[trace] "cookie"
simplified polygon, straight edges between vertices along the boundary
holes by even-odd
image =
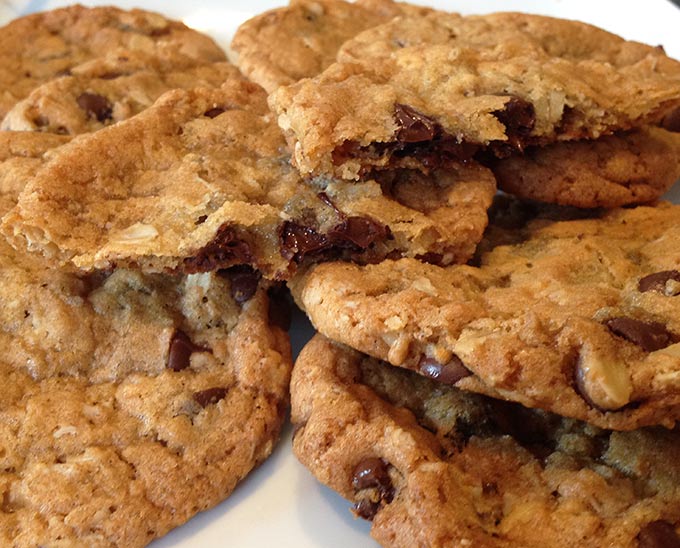
[[[578,207],[613,207],[653,201],[665,193],[680,176],[680,133],[673,133],[657,127],[648,127],[620,135],[606,136],[595,140],[558,143],[544,147],[535,147],[528,149],[521,155],[515,155],[495,162],[492,167],[500,188],[519,197]]]
[[[212,39],[187,27],[182,23],[170,20],[158,14],[140,10],[125,11],[112,7],[98,7],[92,8],[76,5],[51,11],[33,14],[12,21],[0,30],[0,84],[3,91],[0,95],[0,118],[4,117],[11,107],[26,96],[36,87],[58,76],[66,74],[74,67],[105,52],[120,48],[142,51],[160,56],[178,54],[209,62],[226,61],[225,54]]]
[[[492,225],[473,264],[442,268],[407,259],[363,266],[335,263],[315,265],[290,283],[294,295],[321,333],[368,354],[461,388],[537,407],[603,427],[624,430],[652,424],[673,425],[680,416],[680,320],[676,300],[680,291],[680,206],[661,202],[658,206],[590,212],[591,218],[569,220],[564,210],[554,210],[557,219],[539,211],[529,223],[511,226],[512,215],[505,215],[503,229]]]
[[[656,427],[629,432],[605,431],[585,423],[464,392],[403,371],[333,344],[318,335],[305,347],[295,365],[291,386],[292,419],[296,426],[293,451],[317,478],[352,502],[355,514],[372,521],[371,535],[385,547],[454,546],[510,547],[615,546],[623,548],[674,546],[679,545],[680,499],[678,455],[680,448],[680,432]]]
[[[5,228],[15,246],[39,250],[53,261],[70,262],[83,269],[129,266],[149,271],[180,270],[187,272],[209,271],[237,264],[251,264],[270,278],[286,279],[301,262],[333,258],[346,258],[364,262],[378,261],[386,256],[416,256],[441,264],[465,261],[473,253],[487,223],[486,212],[495,191],[495,179],[489,170],[473,163],[426,178],[417,173],[403,173],[358,185],[322,178],[304,182],[290,164],[284,140],[266,102],[266,93],[258,86],[240,79],[227,81],[220,89],[175,90],[162,96],[156,104],[135,117],[81,138],[62,149],[27,185],[16,209],[5,218]]]
[[[320,75],[274,91],[269,101],[294,150],[294,161],[303,174],[332,174],[347,179],[357,179],[376,169],[408,168],[429,169],[464,161],[484,152],[504,156],[531,145],[542,146],[558,141],[588,139],[657,122],[680,105],[680,63],[666,56],[661,49],[629,41],[583,23],[525,14],[505,13],[466,17],[436,12],[420,17],[401,17],[367,30],[347,42],[338,53],[338,61]]]
[[[189,89],[202,86],[215,87],[228,79],[238,77],[239,71],[227,62],[207,63],[180,54],[160,58],[144,52],[129,50],[116,50],[105,57],[92,60],[72,69],[69,75],[51,80],[37,87],[24,99],[12,107],[0,124],[0,130],[37,131],[74,135],[93,131],[128,118],[147,108],[162,94],[173,89]]]
[[[293,0],[290,5],[265,12],[247,21],[238,28],[230,47],[237,55],[236,63],[244,74],[270,92],[282,85],[289,85],[303,78],[315,76],[334,62],[336,55],[342,44],[362,31],[388,21],[395,16],[407,13],[426,13],[430,9],[394,2],[390,0],[360,0],[354,3],[337,0]]]
[[[269,322],[268,297],[252,275],[230,271],[182,276],[148,275],[120,269],[103,276],[79,277],[47,269],[34,257],[19,257],[0,244],[0,277],[2,281],[0,339],[9,350],[0,363],[4,389],[0,402],[1,491],[0,542],[3,546],[143,546],[227,497],[239,481],[270,454],[279,434],[287,406],[291,356],[286,333]]]

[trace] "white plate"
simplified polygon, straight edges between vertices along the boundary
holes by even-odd
[[[287,427],[279,446],[271,458],[249,476],[224,503],[201,514],[153,544],[154,548],[222,547],[226,545],[247,548],[276,546],[280,548],[343,547],[376,547],[368,535],[369,523],[354,519],[348,510],[349,504],[334,493],[317,483],[293,457],[290,447],[291,428]],[[680,11],[668,0],[599,0],[434,0],[415,2],[464,13],[481,13],[503,10],[525,11],[581,20],[598,25],[627,38],[664,46],[669,55],[680,59]],[[251,0],[246,3],[233,0],[198,0],[191,2],[176,0],[121,0],[116,3],[123,8],[140,7],[158,11],[183,20],[189,25],[210,34],[226,47],[237,25],[255,14],[284,3],[270,0]],[[67,4],[60,0],[0,0],[0,22],[4,22],[17,15]],[[296,315],[292,331],[293,344],[296,354],[312,332],[302,313]],[[680,184],[667,197],[680,204]],[[115,1],[83,1],[88,5],[105,5]]]

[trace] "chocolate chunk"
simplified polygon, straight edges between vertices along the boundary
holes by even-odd
[[[669,131],[674,132],[680,132],[680,107],[669,114],[665,116],[661,124],[663,128]]]
[[[248,243],[238,238],[234,228],[225,223],[218,230],[213,241],[202,248],[194,257],[186,258],[183,263],[185,272],[189,273],[206,272],[222,268],[231,266],[235,264],[252,263],[253,257]]]
[[[333,245],[343,246],[346,247],[346,242],[350,242],[361,249],[365,249],[374,243],[385,240],[389,234],[389,229],[384,225],[378,223],[369,218],[365,217],[352,216],[347,218],[330,230],[327,234]]]
[[[267,292],[269,298],[268,315],[268,319],[270,324],[278,327],[285,331],[289,330],[292,322],[293,302],[290,293],[285,284],[281,283],[270,286]]]
[[[377,511],[382,500],[389,504],[393,499],[394,495],[394,488],[388,472],[388,464],[382,459],[375,457],[370,457],[361,461],[353,470],[352,486],[356,492],[366,489],[376,489],[379,501],[374,501],[370,498],[365,498],[357,502],[354,508],[358,515],[367,519],[372,519]]]
[[[205,112],[204,115],[205,116],[212,119],[216,117],[225,112],[225,109],[223,108],[218,107],[214,107]]]
[[[285,221],[280,230],[279,237],[282,257],[297,263],[301,262],[304,256],[321,252],[329,247],[330,243],[326,237],[310,227],[301,225],[292,221]]]
[[[180,330],[176,330],[171,339],[169,349],[167,368],[173,371],[180,371],[190,366],[190,357],[193,352],[206,352],[210,349],[194,344],[186,334]]]
[[[664,292],[666,284],[669,280],[680,282],[680,272],[676,270],[668,270],[651,274],[639,279],[638,288],[640,292],[655,291],[660,292]]]
[[[221,400],[225,398],[227,393],[227,389],[222,387],[214,387],[194,393],[193,396],[194,401],[204,408],[209,405],[214,404]]]
[[[316,256],[335,253],[344,249],[355,251],[364,250],[374,243],[383,240],[389,236],[389,228],[365,217],[348,217],[329,230],[327,234],[322,234],[313,228],[299,224],[293,221],[286,221],[279,230],[279,239],[282,257],[299,264],[307,256]]]
[[[112,111],[113,107],[106,97],[94,93],[84,92],[77,97],[76,101],[79,107],[85,111],[89,118],[96,118],[99,122],[103,122],[112,118]]]
[[[230,284],[231,295],[238,304],[242,304],[250,299],[255,293],[257,289],[261,275],[251,267],[247,265],[238,265],[227,269],[218,271],[218,275],[229,280]]]
[[[414,143],[426,141],[430,141],[434,139],[440,126],[435,120],[419,112],[413,108],[407,105],[406,104],[395,104],[395,120],[399,128],[396,134],[396,138],[399,142],[406,143]]]
[[[382,499],[389,503],[392,501],[394,494],[394,489],[388,471],[388,465],[383,459],[375,457],[370,457],[363,460],[354,468],[352,482],[353,488],[357,491],[373,488],[377,489]]]
[[[518,97],[512,97],[505,104],[503,109],[491,113],[505,126],[509,144],[518,150],[522,150],[524,146],[524,142],[533,129],[536,122],[535,111],[533,104],[525,100]]]
[[[607,320],[605,324],[613,333],[639,346],[645,351],[650,352],[664,348],[673,343],[674,339],[673,334],[668,331],[664,325],[658,322],[647,322],[625,317],[619,317]]]
[[[667,521],[658,520],[646,524],[640,531],[637,538],[639,548],[680,548],[680,537],[676,531],[675,527]]]
[[[362,499],[353,505],[353,511],[357,516],[369,521],[373,520],[380,506],[379,502],[374,502],[369,499]]]
[[[424,357],[420,360],[419,367],[420,373],[424,376],[445,384],[453,385],[465,377],[472,375],[472,372],[465,367],[460,359],[455,354],[447,364],[441,364],[432,358]]]

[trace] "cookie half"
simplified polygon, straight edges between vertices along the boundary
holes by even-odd
[[[334,62],[336,55],[342,44],[364,30],[388,21],[396,15],[426,13],[429,9],[386,0],[361,0],[352,3],[339,0],[293,0],[290,5],[265,12],[247,21],[237,29],[230,47],[237,53],[236,62],[244,74],[270,92],[282,85],[289,85],[303,78],[317,75]]]
[[[680,321],[676,300],[680,292],[680,206],[662,203],[657,206],[583,213],[595,218],[560,220],[574,211],[541,209],[531,214],[532,221],[512,227],[492,225],[475,261],[480,266],[462,265],[443,268],[408,259],[363,266],[335,263],[316,265],[290,282],[294,295],[321,333],[366,353],[458,387],[544,409],[612,429],[630,429],[649,424],[673,425],[680,416]]]
[[[187,276],[147,275],[120,269],[110,274],[78,277],[44,267],[36,258],[15,256],[5,243],[0,248],[2,295],[0,340],[10,350],[0,362],[0,374],[5,388],[0,399],[0,490],[3,502],[0,512],[0,543],[6,546],[142,546],[226,498],[251,469],[267,457],[276,443],[287,407],[291,357],[286,332],[270,322],[267,290],[243,283],[242,273],[228,271]]]
[[[0,130],[37,131],[73,135],[90,132],[131,117],[150,106],[164,93],[173,89],[190,89],[201,86],[218,87],[226,80],[239,77],[238,69],[226,62],[209,63],[181,54],[168,54],[160,57],[141,51],[118,49],[105,57],[94,59],[71,69],[69,74],[49,81],[37,87],[25,98],[12,107],[0,124]]]
[[[613,207],[650,202],[662,196],[680,177],[680,133],[675,133],[656,127],[647,127],[627,133],[602,137],[595,140],[558,143],[544,147],[536,147],[525,150],[523,154],[499,160],[491,165],[501,190],[523,198],[564,205],[589,208],[598,207]]]
[[[187,27],[182,23],[170,20],[158,14],[141,10],[126,11],[112,7],[98,7],[92,8],[77,5],[30,15],[14,20],[0,30],[0,80],[3,92],[0,98],[0,118],[4,116],[13,105],[25,97],[37,86],[60,75],[67,74],[70,69],[88,60],[119,47],[151,53],[161,56],[179,54],[209,62],[226,61],[225,54],[212,39]]]
[[[27,185],[15,210],[5,219],[7,232],[16,246],[38,249],[48,257],[86,269],[128,265],[151,271],[176,269],[188,272],[209,271],[237,264],[250,264],[271,278],[287,278],[301,262],[337,257],[372,262],[391,255],[419,257],[441,264],[465,261],[473,253],[486,225],[488,207],[495,192],[495,179],[489,170],[473,163],[426,178],[416,172],[387,176],[358,186],[325,178],[303,181],[290,163],[284,140],[266,103],[266,93],[258,86],[240,79],[227,81],[220,89],[175,90],[164,95],[156,104],[135,117],[81,138],[63,149]]]
[[[503,13],[466,17],[439,12],[417,17],[399,17],[386,24],[369,29],[347,42],[338,55],[338,61],[318,76],[277,90],[269,100],[294,150],[294,161],[302,173],[333,174],[348,179],[358,179],[374,169],[410,168],[429,169],[463,161],[485,150],[501,157],[530,145],[546,145],[558,141],[588,139],[657,122],[680,105],[680,63],[666,56],[661,49],[632,42],[583,23],[517,13]]]
[[[603,430],[585,423],[464,392],[374,360],[317,336],[303,349],[295,365],[292,381],[292,419],[296,426],[294,452],[319,480],[351,501],[356,515],[373,521],[371,533],[383,546],[399,547],[424,546],[547,547],[578,546],[662,547],[680,544],[677,528],[680,518],[677,455],[680,448],[679,432],[656,427],[623,433]]]

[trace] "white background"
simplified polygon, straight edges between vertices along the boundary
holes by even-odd
[[[202,514],[153,544],[153,548],[175,548],[232,546],[245,548],[266,547],[285,548],[338,547],[377,547],[368,535],[369,523],[354,519],[348,509],[349,504],[334,493],[317,483],[293,457],[290,447],[291,429],[288,425],[278,447],[270,459],[248,477],[224,503]],[[667,0],[455,0],[434,0],[430,2],[411,1],[466,13],[483,13],[502,10],[530,12],[581,20],[601,26],[626,38],[664,46],[669,55],[680,59],[680,10]],[[281,5],[284,1],[254,0],[247,2],[232,0],[135,0],[121,0],[116,3],[122,8],[140,7],[161,12],[210,34],[226,48],[238,24],[259,12]],[[0,23],[18,15],[64,5],[68,2],[45,0],[0,0]],[[292,336],[295,353],[312,332],[303,315],[298,313],[294,321]],[[666,197],[680,204],[680,183]],[[83,1],[87,5],[108,5],[111,2]]]

